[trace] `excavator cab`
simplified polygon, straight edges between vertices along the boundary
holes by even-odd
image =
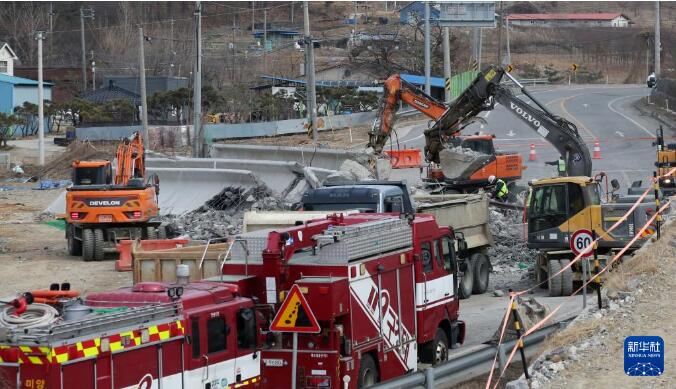
[[[95,161],[81,161],[75,160],[72,165],[72,177],[73,185],[77,186],[88,185],[111,185],[113,178],[111,162],[107,160]]]

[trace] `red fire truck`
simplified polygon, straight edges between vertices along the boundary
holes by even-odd
[[[35,327],[24,325],[0,325],[0,388],[47,389],[188,388],[218,389],[248,387],[260,387],[260,361],[258,347],[258,319],[252,299],[241,296],[236,285],[201,281],[187,284],[143,283],[110,292],[92,293],[81,299],[56,299],[60,302],[54,306],[31,304],[23,317],[44,317],[46,321]]]
[[[267,325],[292,285],[298,285],[321,327],[320,334],[299,334],[297,388],[343,388],[346,381],[349,388],[363,387],[417,370],[418,361],[436,364],[446,359],[449,347],[455,347],[464,341],[465,325],[458,319],[457,264],[454,249],[455,237],[452,229],[438,226],[433,216],[420,214],[403,217],[380,214],[356,214],[348,216],[336,215],[278,231],[264,230],[239,235],[234,241],[224,263],[222,280],[239,286],[242,293],[256,298],[262,306],[270,307]],[[291,388],[292,335],[265,331],[266,344],[261,353],[261,386],[265,388]],[[466,246],[460,238],[457,247]]]

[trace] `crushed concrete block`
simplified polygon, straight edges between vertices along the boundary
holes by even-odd
[[[528,381],[522,378],[520,379],[508,382],[505,386],[505,389],[529,389]]]
[[[373,179],[371,172],[366,167],[359,163],[355,161],[349,159],[344,161],[341,165],[339,170],[342,172],[345,172],[351,175],[355,181],[362,181],[366,180]]]

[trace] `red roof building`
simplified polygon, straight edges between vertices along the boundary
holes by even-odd
[[[620,13],[550,13],[548,14],[512,14],[505,17],[509,24],[513,25],[524,26],[569,27],[628,27],[630,23],[630,19]]]

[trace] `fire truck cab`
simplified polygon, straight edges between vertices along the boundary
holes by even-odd
[[[222,278],[227,282],[238,284],[244,294],[255,296],[267,310],[268,325],[293,283],[298,285],[320,325],[322,331],[317,334],[299,334],[297,388],[343,388],[346,381],[349,388],[363,387],[417,370],[418,361],[435,364],[446,360],[449,347],[455,347],[464,341],[465,325],[459,318],[458,285],[454,232],[449,227],[439,227],[432,215],[353,214],[348,216],[334,215],[286,229],[256,231],[238,236],[233,243],[230,254],[224,261]],[[291,388],[292,334],[271,332],[264,329],[266,343],[261,352],[261,386],[267,388]]]
[[[201,281],[184,284],[173,284],[146,282],[113,291],[88,294],[83,300],[65,301],[57,307],[58,314],[49,325],[33,328],[0,328],[0,387],[23,389],[60,389],[81,388],[112,389],[189,388],[220,389],[251,386],[257,387],[260,379],[259,336],[258,320],[252,299],[241,296],[236,285]]]

